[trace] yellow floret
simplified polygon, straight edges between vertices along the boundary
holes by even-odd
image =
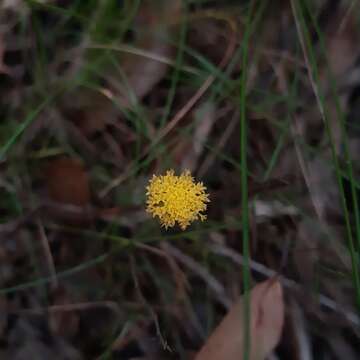
[[[206,219],[206,215],[202,214],[207,208],[206,202],[209,202],[209,195],[205,192],[206,188],[202,182],[195,183],[193,178],[188,170],[184,172],[179,176],[174,175],[174,170],[168,170],[165,175],[153,176],[147,187],[147,206],[146,211],[150,213],[154,217],[159,217],[160,222],[166,229],[174,226],[177,222],[183,231],[195,220],[199,219],[202,221]]]

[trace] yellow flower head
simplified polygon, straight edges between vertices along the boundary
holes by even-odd
[[[154,217],[158,216],[161,224],[166,228],[174,226],[177,221],[183,231],[193,221],[199,219],[202,221],[206,219],[206,215],[200,213],[205,211],[207,207],[206,203],[209,202],[209,195],[205,192],[206,188],[201,182],[195,183],[193,178],[188,170],[184,172],[179,176],[174,175],[174,170],[168,170],[165,175],[153,176],[147,187],[147,207],[146,211],[150,213]]]

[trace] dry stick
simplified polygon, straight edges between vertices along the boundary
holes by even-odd
[[[143,336],[147,327],[151,325],[151,321],[138,321],[134,324],[130,325],[132,326],[127,329],[127,324],[125,324],[120,333],[114,341],[109,348],[113,351],[120,351],[123,349],[133,341],[136,341]],[[101,355],[95,360],[102,360],[105,358]]]
[[[163,242],[161,245],[162,249],[144,244],[139,243],[134,246],[141,248],[157,255],[165,258],[174,274],[174,279],[177,286],[177,294],[180,294],[182,301],[185,297],[188,301],[188,295],[186,291],[188,289],[190,289],[190,285],[186,276],[186,275],[179,266],[173,256],[166,251],[166,247]],[[200,336],[203,336],[203,332],[200,324],[194,316],[191,316],[191,321],[193,325],[198,332]],[[175,297],[179,298],[178,295]]]
[[[279,58],[286,61],[290,63],[298,66],[302,68],[306,65],[303,60],[298,59],[289,52],[290,51],[284,50],[277,50],[271,49],[264,47],[260,47],[260,52],[266,56],[267,57]]]
[[[163,244],[164,249],[172,255],[179,261],[189,268],[192,271],[204,280],[204,282],[208,284],[209,287],[217,296],[218,301],[227,309],[229,309],[231,305],[231,301],[226,294],[225,290],[221,283],[213,276],[210,273],[207,269],[197,263],[194,259],[189,256],[184,254],[177,248],[167,243]]]
[[[150,252],[155,254],[160,257],[165,258],[170,268],[173,272],[175,281],[180,288],[183,289],[188,288],[189,286],[186,275],[184,273],[170,254],[169,254],[164,250],[145,244],[140,243],[135,245],[136,247]],[[180,281],[178,280],[179,278],[180,276]]]
[[[87,48],[94,49],[98,49],[113,50],[127,53],[145,58],[165,64],[171,66],[175,66],[175,61],[169,57],[157,54],[149,50],[133,46],[122,44],[116,46],[112,45],[94,44],[90,44]],[[193,74],[197,74],[198,72],[196,68],[189,66],[183,68],[188,72]]]
[[[140,299],[140,300],[145,308],[148,309],[154,322],[156,329],[157,335],[164,349],[169,351],[172,352],[172,350],[169,346],[166,340],[163,336],[161,332],[158,317],[151,305],[148,303],[143,294],[141,290],[140,286],[136,272],[135,266],[135,262],[134,258],[131,254],[130,257],[131,272],[136,290]]]
[[[146,156],[154,146],[160,142],[185,116],[194,106],[209,88],[215,80],[217,76],[210,75],[196,92],[185,105],[185,106],[178,111],[172,119],[158,134],[151,144],[146,147],[140,156],[142,157]],[[124,180],[128,178],[134,166],[134,162],[128,165],[124,173],[118,177],[112,180],[109,185],[104,188],[99,194],[100,197],[104,197],[115,187],[121,184]],[[236,32],[231,26],[232,32],[232,36],[224,56],[219,65],[220,69],[226,66],[230,60],[235,50],[236,46]]]
[[[6,223],[0,224],[0,236],[4,234],[10,234],[16,232],[20,227],[28,222],[33,224],[34,222],[36,225],[36,219],[33,219],[33,217],[37,216],[39,212],[44,211],[58,211],[67,216],[80,216],[85,220],[97,218],[107,221],[111,220],[111,214],[106,214],[106,209],[100,209],[90,205],[84,206],[80,206],[69,204],[62,204],[52,201],[45,199],[40,202],[36,208],[29,211],[28,213]],[[60,229],[60,227],[53,225],[51,226],[47,225],[46,228],[53,228]]]
[[[38,212],[40,208],[39,207],[35,209],[28,212],[27,214],[19,216],[18,218],[8,221],[10,222],[0,224],[0,235],[3,234],[10,234],[16,231],[25,223],[30,219]]]
[[[274,277],[278,277],[280,282],[285,286],[296,290],[306,294],[307,296],[305,289],[300,285],[293,280],[287,278],[279,275],[279,273],[271,269],[260,263],[250,260],[250,268],[255,271],[269,278]],[[360,326],[360,318],[354,313],[345,309],[333,300],[326,296],[321,294],[320,293],[317,297],[320,304],[335,312],[342,314],[348,321],[356,325],[356,326]],[[210,245],[210,250],[216,254],[224,256],[230,258],[234,262],[242,266],[244,265],[244,259],[242,255],[227,247],[219,245]]]
[[[309,334],[307,333],[306,324],[304,317],[303,309],[299,305],[293,298],[290,303],[291,304],[290,311],[292,319],[293,324],[293,328],[295,332],[294,334],[297,340],[296,340],[298,345],[299,353],[298,358],[304,360],[313,360],[311,343],[309,338]]]
[[[83,311],[96,308],[103,307],[108,308],[118,314],[120,314],[120,310],[118,304],[112,301],[97,301],[95,302],[89,302],[70,304],[58,305],[54,305],[47,307],[43,307],[28,309],[10,310],[6,310],[5,309],[6,313],[18,315],[40,315],[46,312],[49,313],[53,313],[73,311]]]
[[[58,284],[58,280],[57,278],[56,271],[53,258],[47,237],[42,222],[39,217],[36,220],[36,222],[40,239],[42,247],[44,251],[45,260],[48,268],[48,275],[50,275],[52,279],[51,281],[51,285],[54,289],[57,288]]]
[[[340,34],[344,29],[348,22],[350,18],[350,16],[352,12],[359,3],[355,0],[353,0],[345,14],[341,22],[337,31],[336,35]]]

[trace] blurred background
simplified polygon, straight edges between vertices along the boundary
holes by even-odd
[[[235,353],[220,355],[225,360],[247,358],[245,349],[261,352],[256,359],[358,359],[360,350],[360,278],[359,267],[360,235],[359,193],[360,116],[360,5],[354,0],[0,0],[0,359],[211,359],[215,356],[198,354],[234,302],[245,305],[245,319],[230,312],[227,318],[233,325],[221,328],[211,339],[228,350],[235,341]],[[146,212],[146,185],[153,174],[161,174],[172,168],[178,174],[188,168],[196,180],[204,183],[210,195],[206,221],[193,224],[184,231],[177,227],[166,230]],[[255,295],[266,285],[269,295]]]

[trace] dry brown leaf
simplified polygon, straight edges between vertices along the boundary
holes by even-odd
[[[251,318],[250,322],[251,348],[250,360],[256,360],[265,359],[271,352],[279,342],[282,331],[284,319],[284,307],[282,290],[282,286],[278,280],[271,279],[257,285],[252,289],[250,294]],[[243,341],[244,337],[244,325],[243,308],[244,300],[242,296],[232,307],[220,324],[215,330],[197,355],[195,360],[239,360],[243,359],[244,345]]]
[[[82,164],[78,160],[64,157],[53,160],[48,166],[46,170],[46,179],[49,195],[52,200],[65,204],[69,204],[77,206],[83,206],[88,204],[90,200],[90,193],[88,177],[87,173]]]

